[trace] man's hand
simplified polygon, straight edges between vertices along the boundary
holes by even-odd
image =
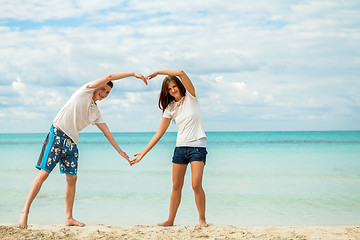
[[[146,78],[142,75],[137,73],[134,73],[134,77],[135,77],[142,80],[147,86],[148,84],[147,83],[147,79],[144,79]]]
[[[123,157],[128,161],[130,165],[132,165],[128,155],[123,151],[119,153],[122,157]]]

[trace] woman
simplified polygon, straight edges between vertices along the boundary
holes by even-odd
[[[159,70],[150,74],[145,77],[146,80],[153,78],[160,74],[168,76],[164,79],[159,99],[159,107],[163,112],[163,117],[159,128],[157,132],[150,141],[143,151],[135,154],[136,158],[131,161],[131,165],[137,163],[152,149],[161,138],[168,128],[172,118],[179,127],[176,144],[176,146],[173,157],[173,165],[172,170],[173,186],[170,203],[169,215],[168,220],[157,225],[164,226],[173,226],[177,210],[181,200],[181,192],[188,163],[191,163],[192,181],[192,187],[194,191],[196,204],[199,214],[199,226],[207,226],[205,218],[205,194],[202,185],[203,172],[206,160],[206,137],[203,126],[202,121],[199,102],[196,96],[195,89],[191,81],[184,71],[180,70]],[[177,78],[180,77],[181,81]]]

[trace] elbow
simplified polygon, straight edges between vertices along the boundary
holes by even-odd
[[[185,75],[185,72],[182,70],[178,70],[179,72],[179,76],[181,76]]]
[[[109,81],[111,81],[113,76],[114,75],[110,74],[106,76],[106,79]]]

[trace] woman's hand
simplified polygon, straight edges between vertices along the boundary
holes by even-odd
[[[130,164],[133,165],[137,163],[140,162],[141,159],[145,156],[145,152],[143,151],[140,152],[134,155],[135,157],[136,158],[132,160],[131,159]]]
[[[147,75],[146,75],[145,79],[148,80],[149,80],[156,77],[158,74],[156,71],[151,73]]]

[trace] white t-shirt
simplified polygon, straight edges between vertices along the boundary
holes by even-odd
[[[200,106],[198,99],[190,94],[187,90],[185,95],[180,101],[176,102],[173,100],[166,108],[163,114],[163,117],[173,119],[179,128],[177,136],[176,145],[178,147],[182,146],[201,147],[206,147],[206,137],[202,121]]]
[[[59,112],[53,121],[54,125],[55,124],[76,143],[78,142],[79,138],[79,132],[89,125],[91,124],[102,123],[104,122],[101,116],[100,110],[96,104],[92,99],[95,88],[86,88],[89,84],[88,82],[75,92],[68,101]]]

